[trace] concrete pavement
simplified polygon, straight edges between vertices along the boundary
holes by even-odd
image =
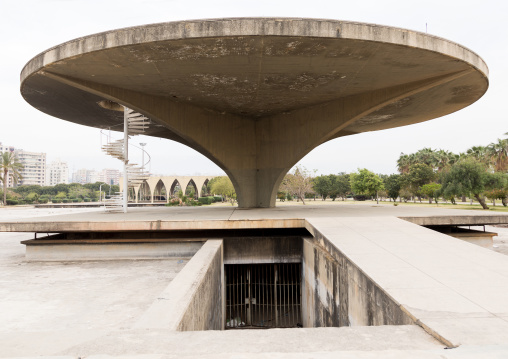
[[[136,330],[133,324],[143,316],[185,264],[186,259],[72,262],[24,262],[22,240],[33,237],[27,233],[1,233],[0,250],[1,281],[0,312],[0,357],[40,356],[73,358],[80,357],[184,358],[188,357],[221,358],[333,358],[502,358],[508,356],[508,257],[425,228],[395,217],[409,214],[416,217],[457,216],[481,218],[485,212],[441,209],[362,205],[340,206],[282,206],[275,209],[253,210],[240,210],[232,208],[186,208],[136,209],[126,215],[117,216],[121,223],[153,218],[170,221],[198,222],[201,218],[218,222],[275,219],[278,224],[285,218],[303,220],[307,229],[331,252],[338,250],[359,268],[417,322],[418,326],[393,326],[224,331],[179,332],[154,329]],[[22,213],[9,210],[0,213],[10,223],[42,223],[87,221],[114,222],[109,214],[98,212],[84,212],[65,215],[22,219]],[[445,350],[443,342],[457,348]],[[26,210],[32,216],[38,213]]]

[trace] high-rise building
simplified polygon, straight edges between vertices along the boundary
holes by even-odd
[[[46,170],[46,153],[29,152],[21,149],[18,149],[12,146],[6,146],[0,143],[0,153],[7,152],[13,152],[23,167],[20,171],[21,178],[17,184],[14,184],[12,176],[8,175],[7,187],[13,187],[16,185],[38,185],[45,186]]]
[[[101,171],[89,170],[85,169],[81,169],[76,171],[72,175],[72,182],[75,183],[85,184],[88,183],[103,182],[109,184],[114,184],[118,185],[120,176],[120,171],[113,169],[104,169]]]
[[[83,184],[88,183],[87,180],[87,173],[90,171],[86,169],[79,169],[72,174],[72,178],[71,182],[74,183],[78,183]]]
[[[46,186],[52,186],[63,183],[66,184],[69,182],[69,174],[68,167],[67,163],[59,160],[56,160],[47,165],[46,178]]]
[[[82,169],[75,171],[72,175],[72,180],[71,178],[72,183],[78,183],[83,184],[90,183],[94,183],[100,180],[99,177],[100,177],[98,172],[94,170]]]
[[[120,175],[120,171],[115,169],[103,169],[99,174],[97,180],[101,182],[103,182],[109,185],[118,185],[119,183]]]
[[[44,186],[46,182],[46,153],[41,153],[31,152],[25,151],[21,149],[15,149],[14,153],[18,159],[24,166],[20,173],[22,177],[18,184],[19,185],[37,185]]]

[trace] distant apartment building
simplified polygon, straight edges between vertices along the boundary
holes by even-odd
[[[69,183],[69,174],[68,167],[67,163],[59,160],[56,160],[47,165],[46,176],[46,186],[53,186],[59,184],[65,184]]]
[[[30,152],[19,149],[12,146],[7,146],[0,143],[0,153],[7,152],[13,152],[23,166],[24,168],[19,171],[22,178],[16,185],[39,185],[44,186],[46,181],[46,153]],[[11,176],[8,176],[7,187],[14,187],[15,185]]]
[[[96,172],[93,170],[81,169],[76,171],[72,174],[72,178],[71,182],[74,183],[86,184],[87,183],[94,183],[97,176],[96,177]]]
[[[18,159],[24,166],[20,173],[22,177],[18,184],[19,185],[37,185],[44,186],[46,182],[46,153],[30,152],[19,149],[16,148],[14,152]]]
[[[109,184],[119,184],[120,172],[121,171],[113,169],[103,169],[102,171],[98,171],[85,169],[81,169],[76,171],[72,174],[72,183],[78,183],[82,184],[99,182],[103,182]]]
[[[120,175],[120,171],[115,169],[104,169],[98,174],[97,179],[99,182],[103,182],[110,185],[118,185],[119,183]]]

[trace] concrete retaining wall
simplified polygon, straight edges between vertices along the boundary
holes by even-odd
[[[302,284],[302,311],[304,327],[396,325],[415,324],[413,320],[376,284],[324,237],[318,231],[314,231],[315,241],[304,238],[302,268],[303,273]]]
[[[340,276],[339,263],[327,253],[313,243],[312,239],[303,239],[302,274],[302,322],[304,327],[332,327],[347,326],[347,306],[343,305],[341,310],[339,287],[339,278]]]
[[[70,261],[93,260],[135,259],[152,259],[174,257],[192,257],[202,246],[204,242],[170,242],[166,243],[132,243],[110,244],[56,244],[34,245],[27,245],[25,257],[26,261]]]
[[[224,287],[223,258],[223,240],[208,240],[180,272],[177,276],[143,315],[135,326],[137,328],[154,328],[184,331],[209,330],[223,330]]]
[[[250,264],[273,263],[300,263],[302,255],[302,242],[300,237],[241,237],[239,238],[228,238],[224,239],[225,243],[224,248],[224,264]]]

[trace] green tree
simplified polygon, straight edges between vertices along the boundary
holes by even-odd
[[[26,203],[33,203],[38,201],[39,197],[39,196],[36,192],[32,192],[30,193],[23,198],[28,202]]]
[[[314,178],[313,183],[313,188],[316,193],[322,197],[322,200],[325,200],[327,196],[329,196],[332,190],[332,183],[330,177],[326,175],[321,175],[323,176],[318,176]]]
[[[67,194],[65,192],[61,191],[60,193],[59,191],[55,197],[55,199],[62,200],[67,198]]]
[[[401,175],[397,174],[393,174],[388,176],[384,179],[384,186],[387,191],[387,194],[389,198],[393,199],[394,203],[398,197],[401,189]]]
[[[443,173],[441,180],[443,188],[443,193],[446,197],[468,195],[472,195],[481,205],[483,209],[489,209],[485,202],[483,195],[489,180],[489,175],[484,164],[473,158],[468,158],[454,164],[449,171]]]
[[[334,181],[332,184],[332,191],[330,194],[334,201],[337,196],[342,198],[343,202],[346,199],[347,195],[351,193],[350,176],[350,175],[344,172],[341,172],[336,176]]]
[[[220,176],[214,178],[210,189],[211,193],[223,196],[232,203],[230,204],[233,205],[236,199],[236,193],[233,185],[230,179],[226,176]]]
[[[420,188],[424,185],[433,181],[436,175],[433,170],[429,165],[422,163],[417,163],[410,166],[408,172],[404,174],[401,179],[401,183],[402,187],[406,187],[413,195],[418,197],[421,203],[421,195]]]
[[[4,206],[7,205],[7,183],[10,177],[15,185],[22,177],[20,171],[24,166],[19,161],[13,152],[7,152],[2,153],[0,157],[0,178],[3,183],[3,202]]]
[[[90,189],[80,184],[74,183],[69,187],[68,193],[68,197],[71,198],[81,198],[81,199],[90,197],[92,192],[94,192]]]
[[[432,199],[434,199],[435,203],[438,204],[438,200],[440,192],[442,185],[434,182],[423,185],[420,190],[423,194],[427,196],[429,200],[429,203],[432,203]]]
[[[351,188],[355,194],[360,194],[373,196],[375,194],[377,198],[377,191],[384,189],[383,182],[379,176],[368,170],[364,168],[365,169],[359,169],[357,173],[351,173],[350,178]]]
[[[486,186],[487,190],[484,193],[486,197],[492,200],[494,207],[495,205],[495,200],[498,199],[502,200],[502,204],[505,206],[507,205],[506,200],[508,189],[508,174],[501,172],[496,172],[494,173],[489,173],[487,176],[487,182]]]

